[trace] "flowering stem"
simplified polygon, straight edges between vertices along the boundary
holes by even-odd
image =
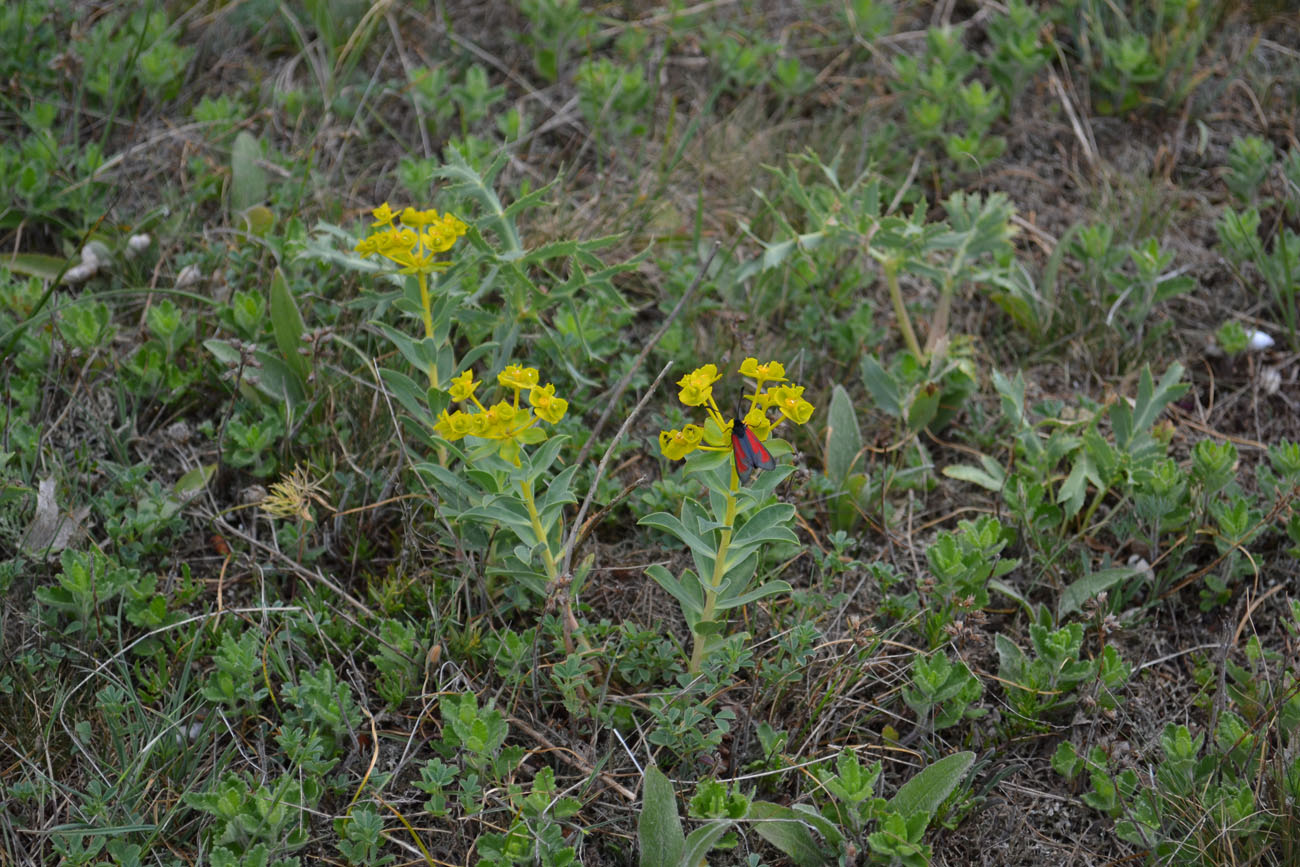
[[[558,563],[550,548],[550,542],[546,535],[536,504],[531,481],[521,480],[520,487],[523,501],[527,510],[534,533],[541,543],[541,550],[551,592],[558,593],[562,601],[564,637],[566,652],[574,653],[573,638],[575,632],[584,651],[591,652],[591,646],[579,629],[579,625],[573,613],[570,594],[561,585]]]
[[[529,515],[533,530],[535,534],[542,544],[542,554],[548,577],[553,582],[558,576],[556,561],[550,550],[549,541],[546,536],[536,504],[531,481],[521,480],[520,485],[522,497]]]
[[[725,577],[727,557],[736,515],[737,505],[735,494],[738,489],[738,479],[733,472],[730,488],[725,494],[726,504],[724,519],[712,574],[709,579],[709,584],[705,589],[705,600],[698,622],[707,622],[712,621],[719,590]],[[709,636],[694,633],[692,655],[688,671],[691,675],[698,673],[702,664]]]
[[[420,290],[425,338],[433,338],[434,332],[431,309],[431,297],[428,282],[428,275],[422,271],[416,273]],[[439,384],[439,379],[436,360],[430,360],[427,371],[430,387],[437,388]]]

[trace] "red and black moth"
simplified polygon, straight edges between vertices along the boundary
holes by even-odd
[[[770,453],[754,433],[743,421],[738,413],[732,423],[731,436],[736,473],[745,482],[754,470],[772,470],[776,465]]]

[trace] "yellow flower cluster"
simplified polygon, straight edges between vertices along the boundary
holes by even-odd
[[[408,206],[399,215],[394,213],[387,202],[371,211],[375,218],[370,235],[359,242],[355,249],[364,257],[376,255],[386,258],[398,265],[404,274],[427,273],[448,267],[449,263],[436,261],[438,255],[451,249],[459,238],[465,235],[468,229],[465,223],[449,213],[441,215],[435,210],[418,210]]]
[[[513,391],[513,400],[501,400],[487,407],[474,395],[483,382],[474,379],[472,369],[452,378],[448,391],[452,400],[458,403],[469,401],[472,405],[470,411],[459,410],[449,413],[444,410],[435,425],[435,431],[451,442],[469,436],[498,441],[510,447],[502,449],[502,455],[516,455],[518,444],[539,441],[546,437],[528,433],[540,421],[557,424],[567,412],[568,401],[555,395],[554,384],[539,385],[538,369],[511,364],[497,376],[498,385]],[[520,406],[520,394],[527,391],[529,408]]]
[[[808,421],[814,409],[813,405],[803,398],[804,387],[787,384],[784,367],[780,362],[773,361],[762,364],[750,356],[740,366],[741,375],[755,382],[753,393],[744,395],[750,403],[742,421],[760,440],[767,440],[775,427],[787,420],[802,425]],[[729,436],[733,422],[722,413],[713,397],[713,384],[722,377],[715,364],[707,364],[681,377],[677,384],[680,388],[679,399],[685,406],[704,406],[709,418],[716,426],[716,432],[694,424],[688,424],[680,429],[661,431],[659,439],[661,451],[668,459],[677,460],[698,449],[709,451],[726,451],[731,449]],[[768,418],[767,411],[775,407],[781,413],[775,423]]]

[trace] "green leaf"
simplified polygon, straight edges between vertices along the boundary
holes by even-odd
[[[1079,512],[1086,497],[1087,483],[1091,469],[1090,462],[1085,451],[1078,455],[1070,473],[1058,492],[1056,499],[1057,504],[1066,504],[1066,515],[1071,518]]]
[[[231,212],[238,214],[264,201],[267,197],[267,182],[265,173],[258,163],[261,157],[261,149],[257,139],[248,131],[240,131],[233,144],[231,158],[232,177],[231,184]]]
[[[465,520],[473,520],[490,526],[494,524],[503,524],[510,527],[524,544],[532,548],[540,544],[543,540],[537,538],[529,516],[523,510],[523,506],[518,501],[508,497],[499,497],[481,506],[466,510],[460,516]]]
[[[216,469],[216,464],[199,465],[184,474],[175,484],[173,490],[176,495],[183,500],[187,500],[202,490],[211,479]]]
[[[1189,384],[1179,382],[1185,369],[1176,361],[1169,368],[1158,384],[1153,384],[1150,368],[1145,366],[1139,380],[1138,393],[1131,409],[1125,400],[1121,399],[1112,404],[1110,412],[1115,444],[1122,450],[1131,454],[1138,451],[1144,440],[1142,435],[1148,434],[1163,408],[1188,390]]]
[[[860,455],[863,445],[862,435],[856,413],[848,392],[838,383],[833,389],[829,408],[826,438],[826,474],[838,487],[843,488],[845,480],[852,470]]]
[[[244,226],[249,233],[258,237],[265,237],[275,225],[275,213],[269,208],[263,205],[256,205],[244,212],[243,217]]]
[[[674,536],[686,544],[696,553],[708,558],[716,558],[716,548],[711,541],[707,542],[693,531],[687,529],[681,520],[667,512],[658,512],[645,516],[637,522],[641,525],[655,527]]]
[[[997,633],[994,638],[995,642],[995,649],[999,658],[999,674],[1001,678],[1016,681],[1023,675],[1028,662],[1027,658],[1023,650],[1014,642],[1002,633]],[[1013,683],[1005,684],[1009,687],[1030,688],[1029,684]]]
[[[1147,431],[1153,426],[1160,412],[1171,402],[1191,388],[1189,384],[1180,382],[1184,369],[1177,361],[1168,368],[1158,385],[1153,388],[1150,370],[1145,368],[1139,383],[1138,397],[1135,405],[1134,430],[1139,431]]]
[[[808,826],[812,825],[837,846],[843,837],[832,823],[817,814],[803,813],[792,808],[764,801],[756,801],[751,804],[748,814],[749,819],[755,820],[754,829],[757,833],[784,853],[799,867],[814,867],[830,862],[808,830]]]
[[[704,638],[722,635],[726,628],[726,621],[712,620],[707,621],[703,620],[698,620],[692,626],[692,630],[695,635]]]
[[[1115,567],[1096,572],[1078,579],[1067,587],[1062,594],[1058,603],[1057,617],[1059,621],[1072,613],[1081,611],[1083,603],[1119,583],[1139,574],[1139,570],[1131,567]]]
[[[305,331],[305,325],[298,307],[282,271],[276,267],[271,283],[270,299],[271,317],[275,340],[286,364],[299,377],[300,385],[304,385],[310,372],[308,359],[299,351],[303,347],[302,336]]]
[[[230,366],[235,367],[240,363],[241,355],[240,350],[227,341],[216,338],[211,338],[203,341],[203,345],[214,357],[219,363]]]
[[[1025,597],[1016,589],[997,578],[994,578],[989,581],[989,589],[994,590],[1007,596],[1020,604],[1025,610],[1027,615],[1032,619],[1034,615],[1033,607]]]
[[[35,276],[47,281],[51,281],[63,271],[68,262],[67,258],[35,253],[15,253],[0,260],[0,264],[11,272],[28,276]]]
[[[1017,428],[1025,426],[1025,384],[1022,372],[1018,371],[1013,379],[1009,379],[999,370],[995,368],[992,373],[992,379],[994,386],[1000,397],[1004,416]]]
[[[764,507],[748,519],[735,533],[732,540],[732,547],[739,548],[754,546],[764,542],[780,542],[797,543],[798,538],[788,526],[793,519],[796,511],[793,505],[786,503],[778,503]]]
[[[989,457],[980,455],[982,468],[968,465],[956,465],[943,468],[942,473],[950,478],[971,483],[993,492],[1001,492],[1005,483],[1005,473],[1002,467]]]
[[[436,356],[436,351],[427,351],[423,340],[416,340],[384,322],[375,320],[368,323],[381,331],[398,349],[411,365],[421,372],[426,371],[429,363]]]
[[[278,401],[282,401],[292,408],[300,405],[305,401],[306,397],[301,378],[285,361],[262,350],[258,350],[253,354],[261,368],[255,384],[260,391]]]
[[[432,426],[434,420],[427,403],[429,392],[404,373],[388,368],[380,368],[379,373],[382,380],[398,401],[415,419],[428,426]]]
[[[909,431],[918,432],[930,424],[938,412],[942,395],[942,390],[937,382],[926,382],[917,389],[907,412],[907,420]]]
[[[775,594],[792,592],[792,585],[782,580],[775,580],[747,592],[732,596],[725,594],[720,594],[715,606],[719,610],[726,610],[742,606],[762,598]]]
[[[644,772],[642,809],[638,821],[638,844],[641,867],[676,867],[680,864],[686,840],[678,813],[675,797],[671,784],[663,773],[655,765],[648,765]]]
[[[704,599],[698,588],[699,582],[689,570],[685,574],[687,580],[679,580],[659,564],[652,564],[646,568],[646,574],[677,600],[690,620],[699,615],[703,609]]]
[[[690,834],[686,841],[686,848],[678,863],[684,867],[694,867],[704,863],[704,857],[723,836],[731,829],[735,822],[730,819],[718,819],[698,828]]]
[[[906,818],[923,813],[932,815],[957,786],[975,760],[974,752],[964,751],[946,757],[930,765],[906,782],[888,803],[888,808],[896,811]]]
[[[868,355],[863,357],[860,365],[862,378],[878,408],[892,417],[901,418],[903,414],[901,392],[898,380],[881,365],[874,356]]]
[[[525,470],[525,478],[530,482],[534,482],[548,470],[558,457],[559,453],[568,440],[568,436],[556,435],[549,438],[545,444],[532,455]]]
[[[577,499],[572,487],[572,480],[578,469],[578,465],[572,465],[560,471],[547,483],[545,491],[537,505],[539,513],[543,516],[544,524],[553,524],[562,506],[568,504],[577,504]]]

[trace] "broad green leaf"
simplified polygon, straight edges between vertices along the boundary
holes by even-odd
[[[183,500],[188,499],[203,489],[211,479],[216,469],[216,464],[208,464],[199,466],[185,473],[175,484],[173,489],[175,494]]]
[[[862,378],[878,408],[892,417],[901,418],[903,414],[901,390],[898,380],[882,366],[874,356],[867,355],[862,358],[860,365]]]
[[[547,518],[554,519],[549,513],[563,505],[577,503],[577,498],[572,489],[572,480],[578,469],[577,465],[572,465],[560,471],[547,483],[545,492],[537,503],[537,507],[545,522]]]
[[[812,804],[794,804],[790,809],[798,818],[807,823],[827,840],[832,846],[837,847],[842,843],[844,836],[839,826],[825,817]],[[771,806],[781,810],[787,809],[778,805]],[[750,815],[754,816],[754,812],[751,805]]]
[[[38,277],[46,281],[52,280],[69,264],[67,258],[35,253],[16,253],[0,259],[0,265],[14,273]]]
[[[826,437],[826,454],[825,463],[827,476],[841,488],[858,459],[863,447],[862,433],[849,393],[838,383],[833,389],[829,407]]]
[[[924,769],[903,785],[888,803],[888,808],[897,811],[906,818],[921,814],[933,815],[944,801],[958,785],[976,758],[972,751],[964,751],[943,758]]]
[[[797,239],[792,238],[783,241],[773,242],[764,246],[765,250],[760,260],[762,270],[768,270],[782,264],[791,254],[797,250]]]
[[[557,435],[549,438],[545,444],[532,455],[526,473],[527,481],[534,482],[549,469],[557,458],[560,451],[567,442],[568,436]]]
[[[993,492],[1001,492],[1005,483],[1005,473],[1000,465],[987,456],[980,456],[983,468],[966,465],[956,465],[943,468],[942,473],[950,478],[971,483]]]
[[[643,776],[643,795],[642,806],[638,822],[638,845],[641,867],[679,867],[686,840],[679,816],[675,797],[671,784],[664,774],[654,765],[648,765]]]
[[[429,410],[427,403],[428,392],[408,376],[401,372],[387,368],[379,368],[380,378],[402,406],[416,418],[429,425],[433,424],[433,417]]]
[[[831,863],[814,839],[808,828],[812,817],[808,814],[800,813],[788,807],[764,801],[756,801],[751,804],[747,818],[754,820],[753,830],[784,853],[799,867],[811,867]],[[835,826],[818,816],[821,820],[818,824],[819,829],[829,826],[832,831]]]
[[[219,363],[234,367],[240,363],[241,355],[240,351],[226,340],[215,338],[211,338],[203,341],[203,345],[214,357]]]
[[[485,341],[469,350],[460,360],[457,366],[460,371],[473,367],[479,360],[498,348],[498,344],[491,341]]]
[[[764,507],[748,519],[734,534],[732,544],[738,547],[750,546],[765,542],[781,542],[796,543],[799,539],[788,526],[795,516],[795,506],[785,503],[778,503]]]
[[[645,516],[637,522],[641,525],[655,527],[674,536],[686,544],[692,551],[709,558],[716,557],[716,549],[711,542],[707,542],[684,524],[681,520],[667,512],[658,512]]]
[[[707,621],[703,620],[697,620],[692,626],[692,631],[695,635],[706,638],[723,634],[726,628],[726,621],[712,620]]]
[[[1081,611],[1085,602],[1113,586],[1139,574],[1139,570],[1131,567],[1114,567],[1096,572],[1078,579],[1066,588],[1062,594],[1058,603],[1058,621],[1075,612]]]
[[[241,214],[248,209],[264,201],[267,197],[267,182],[264,170],[258,165],[261,155],[261,149],[257,139],[248,131],[241,131],[236,137],[232,147],[231,162],[232,173],[231,184],[231,211],[235,214]]]
[[[472,520],[489,525],[496,524],[504,524],[514,531],[523,543],[531,548],[537,546],[541,540],[537,539],[530,522],[526,516],[517,515],[511,510],[498,503],[469,509],[462,513],[461,517],[466,520]]]
[[[687,837],[685,850],[679,862],[682,867],[694,867],[705,863],[704,857],[722,837],[731,829],[735,822],[730,819],[717,819],[695,830]]]
[[[1131,441],[1134,434],[1133,413],[1126,399],[1121,396],[1117,398],[1110,408],[1109,415],[1111,421],[1112,431],[1116,445],[1122,449],[1127,447]]]
[[[684,575],[684,580],[680,580],[674,576],[661,565],[654,564],[646,568],[646,574],[677,600],[685,612],[696,617],[702,612],[704,601],[703,596],[699,589],[699,581],[689,569]]]
[[[995,642],[995,649],[999,658],[999,674],[1002,678],[1016,680],[1021,676],[1027,663],[1027,658],[1023,650],[1009,638],[1001,633],[997,633],[994,638]]]
[[[428,363],[436,357],[436,347],[426,348],[424,341],[415,339],[384,322],[375,320],[368,323],[381,331],[398,349],[410,364],[422,373],[426,370]]]
[[[310,372],[308,359],[300,352],[305,325],[302,316],[282,271],[276,267],[271,281],[270,294],[271,317],[275,340],[286,364],[300,378],[300,385],[305,384]]]
[[[1176,361],[1169,368],[1158,384],[1153,384],[1150,368],[1145,366],[1139,380],[1138,393],[1131,408],[1122,397],[1111,405],[1110,414],[1115,443],[1121,450],[1131,453],[1142,443],[1144,434],[1148,434],[1159,415],[1167,405],[1187,391],[1191,385],[1179,382],[1185,369]]]
[[[447,510],[449,514],[455,515],[457,510],[468,506],[467,488],[461,476],[438,464],[430,462],[423,462],[415,465],[414,469],[432,485],[441,498],[440,508]]]
[[[942,390],[937,382],[926,382],[917,389],[907,412],[907,420],[909,431],[918,432],[930,424],[938,412],[942,395]]]
[[[254,355],[261,368],[256,383],[258,389],[278,401],[282,401],[292,408],[302,405],[306,398],[301,379],[296,372],[281,359],[259,349]]]
[[[745,605],[762,598],[780,593],[789,593],[793,590],[790,584],[782,580],[775,580],[747,592],[732,596],[720,597],[717,601],[716,607],[720,610],[725,610]]]

